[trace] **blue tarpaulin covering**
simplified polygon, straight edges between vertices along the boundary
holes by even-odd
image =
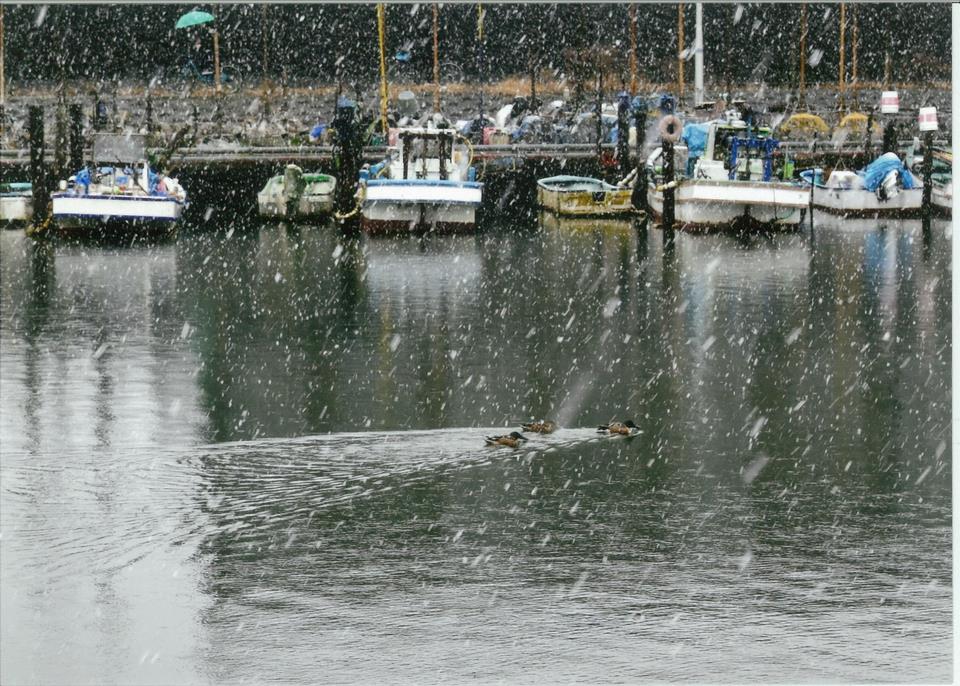
[[[863,179],[865,188],[870,191],[875,191],[890,171],[899,171],[902,187],[907,190],[917,187],[917,183],[912,174],[903,164],[895,153],[888,152],[878,158],[864,169],[858,173]]]
[[[690,158],[699,157],[703,155],[707,141],[709,131],[710,123],[688,123],[684,125],[682,133],[682,140],[686,143],[689,153]]]

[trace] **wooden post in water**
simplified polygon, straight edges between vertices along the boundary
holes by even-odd
[[[388,134],[388,122],[387,117],[388,95],[387,80],[386,59],[385,55],[386,47],[385,8],[384,3],[377,3],[377,18],[379,50],[380,88],[380,108],[381,130],[385,138]]]
[[[933,131],[926,131],[924,134],[922,174],[923,183],[921,213],[922,219],[922,229],[925,235],[929,233],[930,229],[931,211],[932,177],[933,139]]]
[[[677,59],[678,97],[678,106],[683,104],[684,98],[684,61],[683,57],[684,45],[684,6],[683,2],[678,2],[678,36]]]
[[[846,17],[845,2],[840,2],[839,48],[839,69],[838,82],[839,112],[842,116],[846,108],[845,77],[845,29]]]
[[[859,89],[857,67],[858,21],[857,23],[858,8],[857,4],[853,4],[851,8],[851,27],[852,31],[851,40],[851,88],[855,107],[859,108],[859,97],[858,93]]]
[[[805,93],[805,68],[807,59],[806,52],[807,24],[807,6],[805,1],[801,5],[801,21],[799,45],[799,68],[798,101],[800,107],[806,108]]]
[[[597,53],[597,83],[595,109],[596,111],[596,151],[598,164],[602,164],[602,77],[603,65]]]
[[[886,126],[884,128],[881,147],[882,147],[881,153],[893,152],[897,153],[897,125],[893,120],[887,122]]]
[[[632,196],[633,200],[633,205],[648,213],[647,192],[647,173],[644,155],[644,151],[646,124],[646,108],[643,102],[635,102],[633,115],[636,133],[635,150],[635,161],[637,172],[637,182]]]
[[[4,47],[4,23],[3,21],[4,9],[3,5],[0,5],[0,124],[2,124],[2,114],[5,107],[5,82],[4,59],[5,48]]]
[[[57,179],[64,178],[70,175],[66,173],[67,157],[67,128],[66,107],[63,90],[63,83],[61,82],[59,88],[58,99],[55,118],[54,141],[55,146],[54,153],[54,157],[53,176]]]
[[[630,46],[629,64],[630,66],[630,92],[631,96],[636,96],[638,87],[637,74],[637,27],[636,2],[629,5]]]
[[[44,111],[42,106],[29,106],[28,127],[30,162],[30,179],[32,184],[33,202],[33,222],[35,226],[42,224],[48,216],[48,208],[50,196],[47,184],[47,175],[44,162]]]
[[[81,105],[74,103],[69,105],[70,135],[69,149],[70,169],[75,172],[81,169],[85,165],[84,154],[83,123],[83,111]]]
[[[335,196],[336,215],[339,221],[341,233],[348,236],[353,236],[359,234],[359,206],[356,198],[359,182],[359,173],[362,159],[363,145],[363,133],[360,129],[355,103],[341,100],[337,105],[331,126],[334,134],[334,163],[337,181]]]
[[[438,19],[439,10],[438,6],[435,2],[432,6],[433,14],[433,66],[434,88],[434,112],[439,114],[441,106],[440,75],[439,56],[439,17]]]
[[[672,247],[674,240],[675,198],[675,191],[673,184],[675,178],[674,161],[674,147],[672,142],[663,139],[662,143],[663,165],[664,172],[663,177],[663,205],[662,226],[665,247]]]
[[[147,134],[152,134],[154,130],[153,104],[152,95],[152,91],[148,89],[146,97],[145,113],[146,125]]]
[[[213,29],[214,62],[214,70],[215,92],[219,95],[222,91],[219,52],[219,33],[217,29]]]

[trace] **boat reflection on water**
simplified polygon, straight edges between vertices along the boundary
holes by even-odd
[[[600,231],[606,233],[625,233],[634,231],[639,220],[629,216],[607,217],[575,217],[558,215],[554,212],[542,211],[539,215],[539,226],[547,231],[586,232]]]

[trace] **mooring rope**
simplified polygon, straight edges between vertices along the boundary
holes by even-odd
[[[356,203],[354,209],[344,215],[338,211],[333,212],[335,219],[341,221],[353,218],[360,213],[365,196],[366,184],[361,184],[356,195]]]

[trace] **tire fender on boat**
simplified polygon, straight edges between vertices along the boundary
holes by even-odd
[[[661,119],[658,125],[658,132],[661,138],[664,142],[675,143],[680,140],[682,133],[682,122],[676,115],[667,115]]]

